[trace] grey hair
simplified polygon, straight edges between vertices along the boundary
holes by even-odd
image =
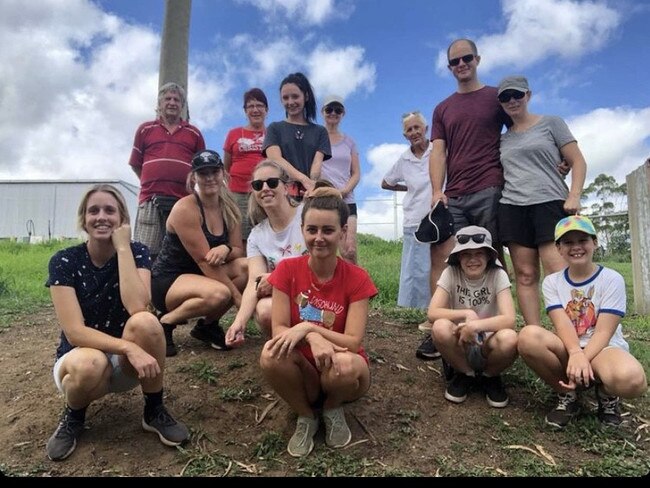
[[[173,82],[168,82],[159,87],[158,94],[156,112],[157,115],[160,115],[160,104],[162,100],[166,93],[171,91],[176,92],[180,95],[181,101],[181,112],[186,106],[186,91],[182,86],[177,83]]]
[[[412,117],[418,118],[425,128],[429,125],[428,124],[422,113],[419,111],[412,111],[406,113],[402,115],[402,125],[404,130],[404,125],[407,120]]]

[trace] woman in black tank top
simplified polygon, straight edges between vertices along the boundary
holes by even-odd
[[[190,333],[195,338],[207,343],[214,349],[226,350],[224,331],[219,324],[219,320],[233,304],[239,308],[241,301],[241,293],[247,282],[247,266],[241,236],[241,218],[238,207],[223,182],[223,164],[218,152],[206,150],[196,154],[192,161],[192,171],[188,177],[188,189],[191,194],[181,199],[174,206],[166,223],[166,232],[161,251],[152,270],[152,300],[164,329],[167,342],[167,357],[177,353],[172,336],[173,329],[179,324],[186,323],[190,319],[201,317]]]

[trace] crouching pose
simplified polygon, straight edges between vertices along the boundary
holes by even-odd
[[[498,260],[496,251],[492,246],[491,234],[487,229],[477,226],[468,226],[459,230],[455,236],[456,243],[447,261],[448,265],[441,275],[428,310],[428,319],[432,324],[432,335],[436,347],[441,354],[448,374],[445,398],[453,403],[462,403],[473,386],[480,386],[484,389],[489,406],[500,408],[508,405],[509,399],[501,380],[500,373],[513,364],[517,354],[517,335],[515,331],[515,312],[508,276]]]
[[[569,265],[565,270],[547,276],[542,283],[546,308],[554,328],[553,332],[536,325],[525,326],[520,333],[518,348],[523,361],[557,393],[558,404],[545,418],[546,424],[563,429],[580,410],[579,392],[594,385],[598,407],[597,416],[604,425],[617,426],[622,422],[618,397],[635,398],[644,394],[647,388],[646,376],[642,366],[629,352],[629,346],[623,336],[620,321],[626,311],[626,295],[624,279],[620,274],[593,262],[593,254],[597,247],[596,231],[591,221],[584,216],[572,215],[559,221],[555,229],[555,240],[558,251]]]
[[[161,442],[169,446],[178,446],[189,438],[188,429],[170,415],[163,404],[163,374],[165,363],[165,338],[157,318],[146,310],[150,300],[150,259],[147,246],[131,241],[129,218],[124,198],[117,189],[109,185],[96,185],[85,194],[78,209],[78,224],[89,235],[86,242],[57,252],[50,260],[47,284],[62,331],[53,372],[55,384],[65,398],[65,408],[57,429],[46,444],[47,457],[55,461],[63,460],[73,452],[84,427],[86,410],[90,403],[110,393],[127,391],[140,384],[145,402],[142,428],[159,435]]]
[[[346,230],[348,207],[336,189],[316,188],[307,199],[302,210],[302,231],[309,255],[282,260],[270,276],[269,281],[273,287],[272,300],[272,337],[263,347],[260,362],[265,377],[271,386],[298,416],[295,432],[289,442],[287,450],[294,457],[307,456],[314,447],[313,438],[319,427],[318,410],[322,407],[326,444],[331,447],[343,447],[351,441],[351,432],[346,422],[342,405],[360,398],[370,387],[370,374],[367,356],[362,346],[364,339],[370,299],[378,292],[367,271],[338,257],[337,250]]]

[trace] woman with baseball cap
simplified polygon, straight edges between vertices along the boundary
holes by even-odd
[[[330,143],[332,157],[326,161],[319,162],[312,167],[312,178],[317,179],[321,178],[331,182],[341,193],[343,198],[349,209],[349,215],[347,223],[347,231],[342,242],[340,251],[343,258],[356,265],[357,259],[357,207],[354,196],[354,190],[360,180],[360,169],[359,156],[355,141],[348,135],[340,132],[339,126],[346,113],[343,99],[335,94],[326,97],[320,112],[324,119]]]
[[[563,217],[579,212],[581,195],[586,175],[586,163],[574,137],[566,124],[560,117],[534,114],[527,111],[532,94],[527,79],[518,75],[505,77],[498,85],[498,99],[507,115],[512,119],[513,123],[501,136],[500,155],[505,181],[498,209],[498,240],[508,247],[515,274],[517,297],[520,311],[526,324],[539,324],[541,320],[539,284],[540,278],[540,259],[545,275],[561,270],[566,264],[555,248],[553,234],[555,223]],[[572,168],[570,189],[558,168],[564,159]]]
[[[543,280],[543,291],[546,309],[555,330],[548,330],[540,325],[529,325],[520,330],[518,351],[524,361],[557,395],[557,406],[545,416],[546,423],[557,428],[564,428],[580,411],[579,392],[594,385],[598,404],[597,417],[603,425],[618,426],[622,422],[619,397],[634,398],[642,396],[647,391],[647,379],[642,365],[629,353],[629,346],[623,335],[621,321],[626,312],[626,293],[624,279],[619,273],[594,262],[593,255],[598,246],[596,229],[586,216],[574,215],[561,219],[555,226],[554,238],[557,249],[569,266],[548,276]]]
[[[192,318],[201,317],[190,333],[192,337],[208,344],[215,349],[227,349],[224,332],[218,321],[233,304],[239,306],[241,302],[241,292],[247,283],[247,267],[242,246],[240,213],[236,203],[224,183],[224,165],[217,151],[205,150],[195,154],[192,160],[192,169],[187,181],[189,195],[179,200],[172,209],[166,225],[166,232],[160,253],[152,269],[152,302],[160,313],[159,318],[164,329],[167,343],[167,356],[174,356],[177,352],[172,335],[174,328]]]

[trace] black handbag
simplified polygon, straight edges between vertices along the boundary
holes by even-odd
[[[165,228],[166,221],[174,205],[179,199],[176,197],[160,195],[156,195],[151,199],[160,216],[163,228]]]

